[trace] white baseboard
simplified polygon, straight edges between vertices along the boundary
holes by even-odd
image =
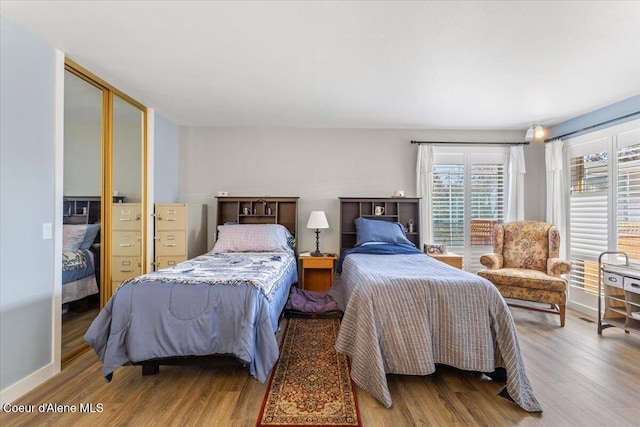
[[[586,315],[596,320],[597,320],[598,316],[598,311],[590,306],[578,303],[574,301],[569,301],[567,305],[567,307],[573,310]]]
[[[12,402],[46,381],[54,376],[54,364],[50,363],[42,368],[8,387],[0,391],[0,405]]]

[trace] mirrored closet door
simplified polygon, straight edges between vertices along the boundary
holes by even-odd
[[[106,94],[104,90],[70,71],[65,69],[64,134],[63,230],[62,315],[62,343],[61,353],[64,357],[83,345],[84,341],[83,337],[89,325],[98,313],[100,306],[101,224],[103,113],[103,104]]]
[[[62,346],[61,353],[63,366],[89,348],[83,337],[89,325],[123,280],[144,273],[145,243],[146,108],[72,61],[67,60],[65,67],[64,164],[63,225]]]
[[[112,184],[113,194],[112,217],[112,256],[111,260],[112,270],[111,288],[114,293],[125,279],[141,275],[145,255],[143,235],[144,179],[142,172],[145,133],[144,129],[145,115],[143,110],[120,96],[113,95],[112,100],[113,123],[112,130]]]

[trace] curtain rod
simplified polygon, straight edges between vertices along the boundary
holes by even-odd
[[[483,142],[461,141],[456,142],[454,141],[411,141],[411,144],[438,144],[461,145],[529,145],[530,143],[529,141],[519,142]]]
[[[561,139],[579,133],[583,132],[605,125],[621,120],[627,119],[640,114],[640,110],[626,115],[608,120],[600,123],[588,126],[568,133],[544,140],[545,143],[553,141],[557,139]]]

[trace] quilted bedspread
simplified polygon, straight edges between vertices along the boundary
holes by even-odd
[[[456,269],[423,254],[392,255],[351,254],[344,260],[343,269],[332,291],[344,311],[344,316],[336,343],[336,350],[351,357],[352,365],[351,374],[353,381],[389,408],[393,402],[387,385],[386,374],[426,375],[435,372],[438,363],[469,371],[492,372],[497,368],[505,368],[507,373],[506,390],[510,398],[526,411],[537,412],[542,410],[526,375],[513,318],[504,300],[492,284],[479,276]]]
[[[128,363],[171,357],[212,355],[217,354],[234,356],[248,367],[250,374],[263,383],[279,357],[279,346],[275,335],[279,317],[287,300],[291,284],[297,281],[296,257],[292,253],[246,253],[206,254],[165,269],[125,281],[93,321],[84,337],[103,363],[103,374],[109,381],[117,368]]]

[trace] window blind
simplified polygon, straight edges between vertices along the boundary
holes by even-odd
[[[470,194],[471,200],[471,245],[492,245],[492,232],[494,224],[503,222],[505,203],[505,192],[504,165],[500,164],[485,164],[475,165],[471,165],[471,190]]]
[[[636,260],[640,260],[640,144],[618,148],[617,157],[617,167],[618,171],[617,188],[616,226],[618,237],[617,250],[626,252],[630,259]]]
[[[440,243],[445,242],[450,247],[459,246],[464,247],[464,191],[465,187],[464,170],[464,165],[460,164],[436,164],[434,167],[433,190],[432,205],[433,203],[433,214],[432,218],[433,224],[434,243]]]
[[[571,256],[572,268],[569,278],[570,286],[580,288],[590,292],[597,292],[598,282],[598,273],[597,260],[600,253],[608,249],[608,174],[609,170],[607,151],[602,151],[583,155],[575,156],[570,159],[570,173],[571,177],[570,192],[570,216],[569,235],[571,246]]]
[[[471,164],[470,187],[470,215],[469,238],[470,245],[469,254],[470,264],[468,270],[476,272],[484,268],[479,261],[482,254],[492,252],[493,241],[492,236],[493,229],[496,224],[504,222],[505,202],[505,165],[501,163],[489,164]]]
[[[434,164],[433,198],[433,213],[432,217],[435,243],[446,242],[449,248],[465,254],[465,270],[470,271],[477,271],[483,268],[479,262],[480,255],[492,251],[492,234],[493,226],[504,221],[505,201],[505,163],[484,163],[473,164],[467,158],[468,169],[462,164]],[[500,153],[496,156],[502,161],[504,157]]]

